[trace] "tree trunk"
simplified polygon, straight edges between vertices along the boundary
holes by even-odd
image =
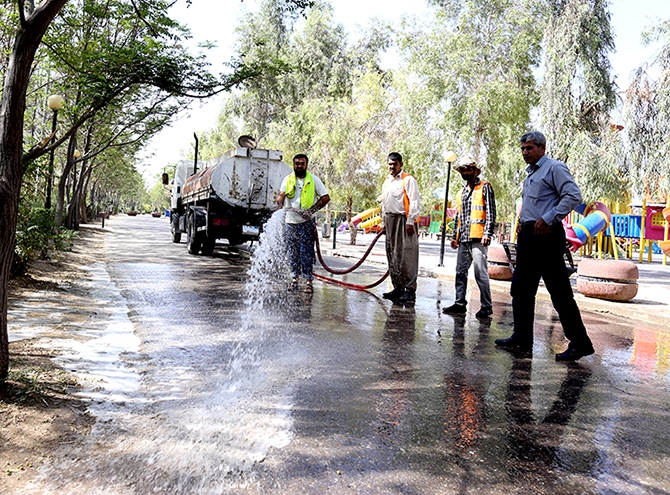
[[[82,164],[82,172],[81,183],[82,183],[80,199],[80,209],[78,223],[88,223],[87,207],[86,201],[88,186],[91,177],[92,167],[86,167],[86,160]]]
[[[65,206],[66,187],[68,182],[69,176],[74,164],[74,160],[73,155],[76,148],[76,132],[73,132],[69,139],[66,162],[61,175],[58,186],[58,190],[57,203],[55,217],[55,223],[60,228],[63,224],[63,218]],[[70,208],[69,206],[66,215],[66,228],[72,228],[69,224],[70,218]]]
[[[0,105],[0,383],[6,379],[9,367],[9,348],[7,324],[8,302],[8,283],[15,241],[19,197],[24,168],[23,157],[23,135],[26,95],[35,53],[48,26],[67,0],[47,0],[22,22],[16,33],[13,47],[6,73]]]
[[[350,245],[356,245],[357,227],[352,224],[353,213],[352,209],[353,205],[353,198],[350,192],[347,196],[346,211],[347,217],[347,221],[349,226],[350,240]]]

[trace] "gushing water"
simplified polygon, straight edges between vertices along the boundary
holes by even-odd
[[[259,245],[253,254],[251,266],[248,272],[249,277],[245,287],[246,291],[246,297],[245,304],[251,308],[261,308],[268,302],[276,299],[277,294],[281,294],[286,286],[287,271],[286,264],[286,248],[284,230],[285,211],[281,209],[274,213],[265,226],[264,231],[261,235]]]
[[[286,299],[282,296],[285,291],[287,274],[286,263],[286,251],[284,231],[285,210],[281,209],[274,213],[265,226],[257,248],[253,253],[245,287],[245,309],[242,313],[241,337],[237,342],[230,361],[230,390],[235,391],[246,381],[255,379],[260,368],[258,360],[259,349],[265,339],[266,330],[273,324],[276,315],[266,313],[271,302],[280,303]]]
[[[290,441],[293,396],[292,377],[302,360],[299,346],[286,338],[291,319],[280,310],[287,304],[286,285],[288,278],[283,230],[284,214],[281,210],[270,218],[252,260],[244,290],[227,303],[219,303],[225,287],[213,291],[197,285],[197,271],[178,270],[166,263],[125,263],[114,278],[137,293],[130,305],[102,265],[97,266],[95,286],[105,288],[93,303],[110,312],[109,325],[91,326],[84,343],[60,342],[67,365],[85,385],[79,396],[88,403],[97,421],[83,445],[66,445],[51,466],[45,466],[43,482],[26,488],[27,493],[135,494],[139,493],[190,494],[236,493],[236,488],[253,484],[255,464],[263,461],[271,448],[281,448]],[[94,351],[101,345],[109,346],[110,355]],[[208,269],[222,260],[205,260]],[[166,307],[175,317],[166,319]],[[221,323],[218,329],[215,320],[218,313]],[[182,287],[189,282],[194,289]]]

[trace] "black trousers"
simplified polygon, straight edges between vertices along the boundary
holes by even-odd
[[[516,264],[511,286],[515,336],[523,340],[532,341],[533,337],[534,316],[536,295],[541,277],[551,297],[552,303],[558,314],[565,336],[570,342],[569,347],[581,349],[588,348],[592,346],[581,317],[580,311],[575,301],[564,259],[566,241],[564,227],[560,224],[552,225],[548,234],[536,236],[533,230],[534,222],[524,223],[517,237]]]

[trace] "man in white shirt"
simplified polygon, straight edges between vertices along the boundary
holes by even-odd
[[[393,290],[383,294],[384,298],[389,299],[396,303],[410,305],[414,303],[417,284],[419,261],[418,222],[420,210],[420,198],[417,181],[413,176],[402,171],[403,163],[402,157],[398,152],[393,152],[388,155],[387,160],[389,174],[383,185],[382,194],[382,230],[386,235],[386,251]]]
[[[296,154],[293,159],[294,172],[284,178],[277,199],[277,206],[286,208],[285,229],[287,249],[292,278],[290,290],[297,290],[300,277],[306,279],[305,293],[313,293],[314,231],[313,215],[330,201],[328,193],[321,180],[316,176],[307,171],[308,157],[304,154]]]

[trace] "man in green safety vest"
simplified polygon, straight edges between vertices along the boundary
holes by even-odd
[[[314,228],[313,215],[330,201],[329,195],[322,181],[316,176],[307,171],[308,163],[308,157],[304,154],[296,154],[293,159],[293,167],[294,171],[283,179],[277,199],[278,206],[286,209],[285,224],[285,236],[292,279],[289,290],[297,290],[299,286],[299,281],[302,276],[306,281],[304,292],[313,293],[314,236]]]

